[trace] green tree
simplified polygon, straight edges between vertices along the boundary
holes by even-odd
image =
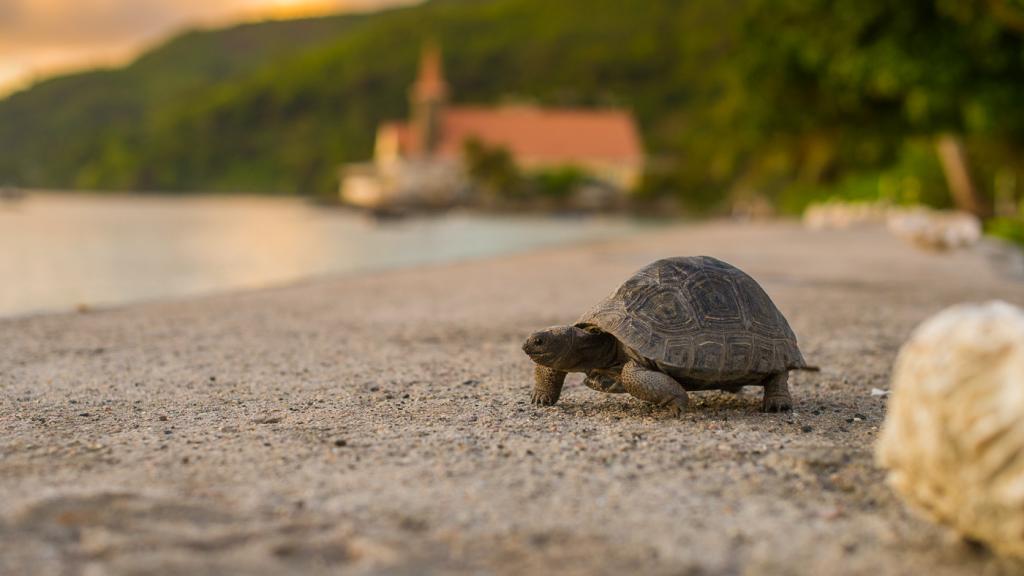
[[[468,175],[476,187],[483,193],[492,197],[505,198],[510,198],[523,195],[524,190],[523,179],[512,155],[504,148],[487,146],[478,139],[470,138],[464,144],[464,151],[463,155]]]
[[[744,18],[743,35],[746,40],[730,72],[732,88],[725,104],[736,125],[746,126],[732,153],[747,156],[763,175],[773,150],[781,151],[786,158],[781,170],[791,177],[817,183],[857,169],[875,168],[895,162],[906,138],[933,138],[955,201],[964,208],[985,212],[971,179],[964,143],[973,139],[1021,141],[1024,136],[1024,111],[1018,104],[1024,97],[1024,9],[1018,1],[965,2],[958,0],[833,0],[750,0]]]

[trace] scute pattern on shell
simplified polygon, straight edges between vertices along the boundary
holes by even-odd
[[[806,365],[797,345],[796,337],[779,310],[755,280],[737,268],[710,256],[663,258],[643,268],[626,281],[612,294],[582,316],[577,323],[595,325],[612,334],[640,355],[695,378],[709,381],[726,380],[753,374],[769,374]]]

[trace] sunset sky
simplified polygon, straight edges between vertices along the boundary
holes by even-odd
[[[222,24],[234,21],[273,18],[290,18],[344,11],[366,10],[401,3],[410,3],[411,0],[0,0],[0,95],[29,83],[32,79],[58,72],[104,64],[122,63],[146,47],[190,24]]]

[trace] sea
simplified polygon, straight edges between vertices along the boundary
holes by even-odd
[[[0,201],[0,317],[78,310],[279,285],[314,277],[479,258],[537,249],[542,247],[623,237],[656,224],[624,217],[586,216],[513,216],[458,212],[384,220],[339,208],[316,205],[302,199],[250,196],[105,194],[31,192],[21,199]]]

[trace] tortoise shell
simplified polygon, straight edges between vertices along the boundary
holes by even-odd
[[[783,315],[756,281],[737,268],[711,256],[664,258],[646,266],[627,280],[613,293],[583,315],[576,324],[580,326],[595,326],[615,336],[626,348],[630,355],[649,362],[671,375],[709,382],[723,382],[772,374],[806,366],[795,336]]]

